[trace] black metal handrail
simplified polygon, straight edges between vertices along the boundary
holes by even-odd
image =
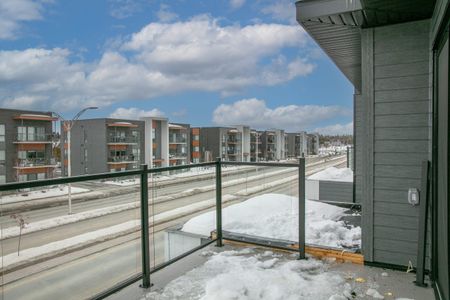
[[[298,164],[290,163],[264,162],[238,162],[224,161],[219,158],[213,162],[201,163],[195,164],[153,168],[148,169],[147,165],[142,165],[141,169],[137,170],[68,177],[62,178],[10,183],[0,185],[0,192],[4,191],[17,190],[35,187],[52,186],[56,185],[96,180],[108,179],[129,176],[140,176],[140,198],[141,221],[142,273],[131,277],[124,281],[93,297],[93,299],[103,299],[123,288],[141,279],[143,288],[149,288],[151,285],[150,274],[168,266],[182,258],[187,256],[215,242],[218,247],[223,246],[222,211],[222,165],[246,166],[267,167],[291,167],[298,168],[299,222],[299,237],[298,246],[299,259],[305,259],[305,158],[300,158]],[[148,192],[148,188],[147,184],[142,184],[148,182],[148,174],[155,174],[163,172],[210,166],[215,166],[216,188],[216,237],[211,239],[209,242],[170,260],[155,269],[151,270],[150,265],[150,252],[149,247],[150,241],[148,217],[149,217]],[[270,243],[264,246],[270,246]]]

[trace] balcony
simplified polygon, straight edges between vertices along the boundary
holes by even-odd
[[[127,164],[134,163],[138,162],[133,155],[129,155],[127,156],[119,156],[109,157],[108,160],[108,164]]]
[[[15,166],[13,167],[16,169],[23,169],[42,168],[52,168],[56,167],[56,163],[52,160],[47,159],[43,158],[41,159],[35,158],[37,159],[21,159],[17,161]]]
[[[110,136],[108,139],[108,145],[134,145],[139,143],[139,138],[134,136],[124,136],[126,137],[120,136]]]
[[[13,143],[16,144],[51,144],[53,141],[53,134],[17,134]]]
[[[173,136],[169,136],[169,144],[185,144],[187,143],[187,139],[185,138],[186,137],[178,136],[174,138]]]
[[[40,201],[30,201],[21,208],[1,194],[2,211],[6,214],[27,212],[23,239],[19,254],[16,238],[19,234],[19,226],[14,219],[6,220],[2,229],[3,245],[2,292],[5,299],[18,299],[35,298],[37,291],[33,288],[24,288],[23,284],[46,285],[39,292],[40,297],[48,299],[66,299],[69,292],[72,298],[139,299],[150,293],[166,293],[168,299],[178,291],[176,282],[166,284],[192,269],[193,278],[181,277],[186,295],[199,294],[195,287],[204,288],[205,281],[231,275],[225,268],[205,269],[205,261],[211,266],[223,266],[215,261],[222,258],[222,263],[235,261],[258,278],[265,278],[266,274],[276,274],[291,263],[295,268],[295,273],[308,278],[302,286],[293,285],[280,291],[296,289],[295,293],[338,290],[347,290],[345,283],[358,278],[384,278],[388,284],[392,279],[403,284],[404,290],[393,290],[398,296],[429,299],[424,291],[408,285],[413,275],[390,271],[388,277],[379,276],[382,270],[363,267],[358,243],[334,238],[331,243],[329,237],[333,232],[326,231],[327,238],[321,239],[319,224],[324,223],[330,228],[331,224],[348,233],[358,225],[344,218],[354,218],[353,204],[345,209],[325,203],[317,203],[305,200],[305,177],[318,169],[318,161],[308,165],[304,158],[299,163],[269,163],[216,162],[73,177],[14,184],[0,185],[0,193],[33,187],[46,187],[72,183],[73,201],[79,206],[74,215],[68,215],[64,209],[53,210],[55,206],[67,205],[66,190],[60,188],[57,197],[49,190],[39,193]],[[316,282],[316,276],[324,278],[330,274],[330,288],[319,284],[320,289],[309,290]],[[320,162],[322,167],[341,164],[346,161],[343,155],[334,161]],[[331,264],[312,258],[304,261],[305,253],[335,261]],[[337,276],[335,272],[354,274],[351,279],[331,280]],[[238,286],[247,286],[248,281],[236,272],[234,277],[240,281]],[[184,171],[180,174],[166,175],[168,171]],[[315,219],[307,216],[312,210],[317,212]],[[372,282],[358,285],[367,289]],[[269,284],[284,282],[270,279]],[[236,288],[233,283],[222,288]],[[351,260],[354,264],[339,264]],[[48,201],[48,207],[41,206]],[[138,287],[138,280],[144,288]],[[156,286],[150,290],[150,283]],[[32,267],[33,272],[25,272]]]

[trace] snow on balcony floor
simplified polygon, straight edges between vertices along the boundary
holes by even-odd
[[[419,288],[413,284],[414,274],[388,270],[346,263],[342,264],[327,260],[323,261],[312,258],[305,260],[297,260],[297,254],[291,254],[283,252],[274,252],[259,248],[239,248],[226,245],[222,248],[211,246],[205,250],[201,250],[159,272],[152,276],[152,281],[155,285],[149,290],[138,289],[137,285],[128,287],[109,299],[150,299],[155,300],[178,299],[225,300],[238,299],[247,300],[258,299],[267,300],[288,299],[311,300],[386,299],[399,300],[413,299],[417,300],[434,299],[432,288]]]

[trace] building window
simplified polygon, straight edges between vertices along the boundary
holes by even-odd
[[[18,180],[19,182],[23,182],[27,181],[27,175],[25,174],[22,174],[18,175]]]
[[[40,180],[46,179],[46,174],[44,173],[38,173],[37,175],[37,179]]]
[[[27,131],[25,126],[19,126],[17,129],[18,136],[17,137],[18,141],[25,141],[26,139],[26,133]]]
[[[194,146],[194,152],[199,152],[199,147],[198,146]]]
[[[5,150],[0,150],[0,162],[4,162],[5,160]]]
[[[199,135],[194,135],[193,138],[193,140],[198,141],[199,139]]]
[[[6,176],[4,175],[0,175],[0,184],[5,184],[6,182]]]
[[[0,142],[5,142],[5,126],[4,124],[0,124]]]

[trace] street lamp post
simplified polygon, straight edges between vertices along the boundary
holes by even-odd
[[[71,120],[66,120],[59,114],[55,112],[53,112],[57,117],[63,121],[64,130],[67,132],[67,149],[68,161],[67,176],[71,178],[71,130],[77,121],[85,111],[92,109],[98,109],[98,107],[87,107],[82,110],[75,115]],[[69,210],[68,214],[72,214],[72,202],[71,183],[69,183],[68,186],[68,210]]]

